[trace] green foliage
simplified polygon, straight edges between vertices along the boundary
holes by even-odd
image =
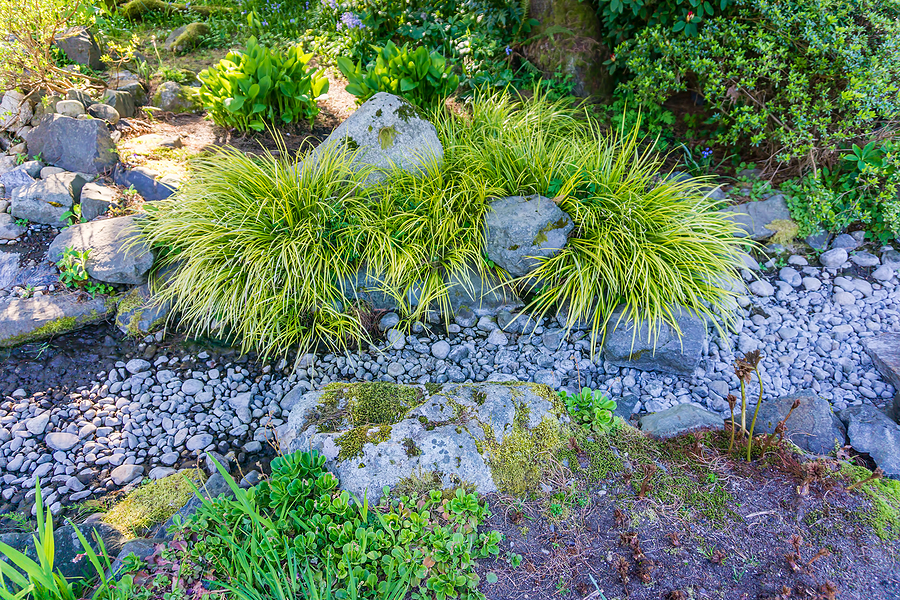
[[[311,125],[319,111],[316,101],[324,97],[328,89],[328,79],[319,71],[311,72],[306,68],[312,54],[304,54],[300,46],[293,46],[282,53],[259,45],[252,36],[247,42],[245,52],[232,51],[215,66],[199,73],[202,84],[197,97],[216,124],[245,131],[249,129],[261,131],[269,124],[307,121]]]
[[[0,561],[0,600],[20,600],[27,598],[34,600],[73,600],[86,597],[80,593],[81,582],[68,581],[55,567],[55,547],[53,518],[49,511],[45,512],[39,479],[37,480],[35,498],[37,529],[33,539],[37,560],[32,559],[7,544],[0,542],[0,552],[8,561]],[[91,564],[101,581],[92,598],[101,598],[110,585],[105,575],[111,565],[100,535],[95,533],[95,539],[100,549],[99,556],[78,528],[73,528],[84,550],[84,555]]]
[[[862,148],[854,144],[851,152],[844,154],[841,160],[832,168],[823,168],[783,187],[788,191],[787,202],[793,218],[800,225],[800,234],[805,236],[824,230],[831,232],[841,232],[854,223],[864,223],[873,236],[884,242],[900,235],[900,144],[891,140],[880,142],[872,141]]]
[[[900,33],[900,1],[861,3],[850,0],[799,0],[795,2],[775,2],[771,0],[737,0],[728,14],[708,19],[695,37],[685,37],[662,25],[649,26],[616,50],[635,78],[623,85],[643,101],[661,102],[677,92],[692,90],[702,94],[722,129],[716,140],[723,144],[749,144],[762,148],[782,162],[796,161],[808,166],[828,163],[839,148],[868,137],[886,123],[896,122],[900,112],[900,54],[896,46]]]
[[[655,103],[648,103],[642,104],[631,94],[618,89],[614,94],[613,102],[602,108],[606,120],[612,129],[630,131],[637,129],[640,133],[641,137],[645,137],[652,141],[654,149],[660,152],[668,151],[675,142],[673,127],[676,122],[676,117],[672,112]]]
[[[455,91],[459,84],[459,77],[451,73],[451,67],[444,58],[435,52],[430,52],[423,46],[419,46],[414,50],[410,50],[408,43],[399,48],[391,41],[378,49],[375,62],[364,69],[362,63],[355,64],[345,56],[337,58],[337,64],[341,72],[348,79],[347,91],[357,97],[357,102],[362,103],[380,90],[405,97],[417,106],[427,107],[438,103]]]
[[[570,394],[564,391],[559,391],[559,396],[563,401],[569,414],[575,422],[585,429],[603,433],[609,432],[614,427],[614,417],[613,412],[616,408],[616,402],[608,398],[600,391],[584,387],[580,393]]]
[[[79,251],[71,247],[65,247],[59,260],[56,264],[60,272],[60,280],[67,288],[79,288],[83,289],[92,295],[112,292],[112,287],[92,280],[87,273],[86,264],[91,248]]]
[[[408,590],[417,598],[484,598],[477,590],[479,578],[474,569],[474,559],[498,555],[501,536],[498,532],[478,533],[476,528],[488,515],[488,509],[473,495],[459,490],[448,500],[437,490],[421,498],[401,497],[390,504],[386,499],[377,506],[351,499],[347,491],[337,491],[337,479],[323,469],[325,459],[315,453],[299,453],[273,460],[271,477],[250,490],[243,490],[220,468],[236,497],[207,500],[187,524],[185,533],[197,540],[187,550],[183,559],[212,571],[212,579],[243,600],[270,598],[403,598]]]

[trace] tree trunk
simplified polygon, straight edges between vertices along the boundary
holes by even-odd
[[[575,95],[583,97],[598,95],[605,96],[611,94],[611,78],[602,64],[609,56],[610,52],[601,41],[601,28],[599,19],[591,2],[575,0],[531,0],[529,15],[541,23],[531,33],[536,39],[525,48],[525,56],[549,77],[558,72],[573,77]]]

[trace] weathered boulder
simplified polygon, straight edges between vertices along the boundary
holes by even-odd
[[[209,27],[205,23],[199,22],[195,22],[180,27],[172,31],[166,39],[165,44],[166,50],[176,53],[186,52],[198,46],[202,40],[202,38],[210,33]]]
[[[900,392],[900,334],[894,333],[887,333],[862,340],[863,347],[872,360],[876,368],[895,389]],[[895,411],[900,409],[900,393],[895,396],[894,403]],[[900,415],[900,412],[894,414]]]
[[[50,337],[71,331],[85,325],[106,319],[115,310],[115,302],[100,297],[82,302],[73,295],[32,297],[25,299],[14,299],[4,304],[0,304],[0,347],[10,347]]]
[[[57,263],[66,247],[70,247],[80,252],[89,251],[85,264],[86,272],[93,278],[103,282],[139,285],[146,282],[146,276],[153,264],[153,256],[148,246],[139,238],[134,216],[124,216],[103,220],[77,224],[62,231],[51,244],[48,253],[50,260]]]
[[[16,239],[22,235],[27,231],[27,227],[15,223],[15,220],[12,215],[5,213],[0,213],[0,239],[5,240],[12,240]]]
[[[535,463],[534,456],[560,443],[559,423],[552,413],[551,391],[544,386],[522,383],[492,383],[448,386],[427,399],[418,388],[382,383],[338,384],[294,398],[288,422],[277,430],[277,439],[282,452],[316,450],[328,458],[327,467],[339,478],[342,488],[361,498],[365,495],[372,503],[381,498],[383,486],[393,487],[425,473],[445,489],[467,481],[480,493],[509,489],[539,482],[540,465]],[[517,468],[505,461],[519,461]]]
[[[27,186],[35,182],[34,176],[31,174],[24,164],[0,174],[0,185],[4,188],[6,196],[11,196],[15,189],[20,187]]]
[[[88,107],[87,112],[93,117],[107,122],[112,125],[118,123],[120,116],[118,112],[114,107],[101,103],[94,103]]]
[[[89,579],[97,575],[89,560],[79,557],[84,554],[84,549],[75,531],[75,525],[54,526],[54,545],[55,555],[54,568],[63,576],[69,578],[83,577]],[[94,533],[101,538],[106,549],[112,555],[118,553],[125,539],[121,532],[110,526],[101,523],[79,524],[78,529],[87,540],[95,552],[100,552]],[[23,553],[33,560],[38,561],[34,541],[35,533],[12,533],[0,534],[0,541]],[[6,557],[0,554],[0,560],[9,561]]]
[[[88,28],[83,26],[70,28],[56,36],[55,43],[66,55],[69,60],[77,64],[87,66],[96,71],[102,70],[104,66],[101,60],[101,50]]]
[[[135,83],[141,83],[141,80],[139,76],[125,69],[114,69],[111,73],[107,80],[107,84],[110,89],[122,89],[126,86]]]
[[[119,303],[115,322],[118,328],[125,334],[134,337],[141,337],[159,328],[164,322],[171,309],[171,302],[157,303],[152,297],[148,283],[135,288]]]
[[[641,430],[659,439],[665,439],[686,433],[701,431],[718,430],[724,428],[724,422],[721,416],[692,403],[684,403],[659,412],[643,416],[639,421]]]
[[[774,432],[777,425],[788,413],[795,400],[800,400],[799,406],[791,412],[791,417],[785,422],[785,437],[798,447],[811,453],[823,455],[830,453],[837,446],[843,446],[845,441],[845,430],[839,418],[835,415],[829,402],[809,390],[771,400],[765,400],[758,411],[755,434],[770,434]]]
[[[366,181],[371,184],[382,180],[391,169],[398,168],[417,173],[439,166],[443,160],[443,149],[434,126],[420,115],[415,107],[404,99],[385,92],[379,92],[363,104],[347,119],[336,128],[327,139],[308,155],[307,161],[315,162],[324,152],[344,147],[353,154],[352,164],[359,167],[368,166],[375,168]]]
[[[158,86],[153,96],[152,105],[165,111],[177,113],[191,112],[198,108],[194,90],[188,86],[184,86],[175,82],[168,81],[163,83]]]
[[[485,247],[488,258],[515,277],[524,276],[539,265],[538,257],[548,258],[558,253],[566,244],[568,235],[574,227],[574,223],[569,215],[560,209],[551,199],[538,195],[528,197],[518,196],[500,198],[492,201],[485,219]]]
[[[603,356],[606,361],[618,366],[685,375],[690,375],[698,367],[704,350],[708,344],[706,323],[685,309],[677,307],[672,311],[681,333],[666,323],[658,323],[652,332],[646,320],[638,323],[621,307],[615,310],[607,321],[607,331],[603,349]]]
[[[0,131],[15,131],[23,126],[28,125],[33,116],[33,111],[32,104],[26,96],[20,92],[14,90],[10,90],[5,93],[0,101]]]
[[[31,222],[55,226],[62,226],[66,224],[63,215],[72,208],[74,201],[74,192],[71,180],[53,176],[45,180],[39,180],[29,185],[16,188],[11,197],[10,213],[17,218],[22,218]]]
[[[110,206],[116,203],[118,195],[115,190],[105,185],[94,183],[87,183],[82,187],[80,199],[82,220],[91,221],[100,216],[106,214]]]
[[[885,473],[887,477],[894,479],[900,479],[900,426],[886,415],[871,405],[852,406],[841,412],[841,419],[847,426],[847,433],[850,445],[858,452],[868,454]]]
[[[121,118],[129,118],[134,116],[135,112],[135,100],[130,92],[122,90],[107,89],[101,97],[101,102],[114,108]]]
[[[97,174],[110,170],[118,161],[118,155],[105,122],[95,119],[75,119],[57,114],[53,114],[45,116],[39,126],[30,132],[28,143],[29,151],[35,155],[41,154],[45,162],[65,169],[69,171]]]
[[[742,237],[749,237],[756,241],[764,241],[776,234],[775,230],[766,228],[766,226],[776,221],[789,221],[791,217],[783,195],[776,194],[765,200],[754,201],[726,208],[720,211],[732,216],[735,223],[739,225],[744,234]]]
[[[127,169],[120,165],[114,171],[113,178],[116,184],[128,188],[132,188],[140,194],[145,201],[155,201],[165,199],[172,195],[176,190],[177,186],[159,177],[157,173],[144,167],[139,167],[132,169]]]
[[[56,113],[65,116],[75,118],[85,114],[85,106],[80,100],[67,100],[69,99],[57,102],[56,107]]]

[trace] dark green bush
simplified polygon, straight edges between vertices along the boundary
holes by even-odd
[[[451,72],[451,67],[443,57],[420,46],[412,51],[406,43],[400,48],[390,41],[383,47],[377,49],[376,61],[365,69],[361,62],[357,64],[345,57],[337,58],[337,64],[342,73],[348,80],[347,91],[357,97],[357,102],[363,102],[378,92],[383,91],[404,97],[417,106],[426,107],[438,103],[455,91],[459,84],[459,77]]]
[[[684,36],[663,25],[650,26],[616,49],[634,78],[625,85],[641,100],[661,103],[675,93],[688,90],[700,93],[721,126],[718,142],[726,144],[750,144],[763,148],[779,161],[794,161],[806,166],[833,162],[837,151],[859,140],[867,141],[872,132],[900,118],[900,56],[897,44],[900,39],[900,0],[864,4],[851,0],[737,0],[727,14],[706,20],[696,36]]]
[[[231,52],[215,66],[198,74],[202,84],[197,97],[216,124],[245,131],[249,129],[261,131],[269,124],[308,121],[311,125],[319,110],[316,102],[328,91],[329,81],[321,71],[310,71],[306,68],[312,54],[304,54],[299,46],[290,47],[282,53],[259,45],[253,36],[247,42],[245,52]]]

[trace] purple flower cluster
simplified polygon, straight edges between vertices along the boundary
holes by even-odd
[[[337,29],[339,30],[346,26],[349,29],[361,29],[365,28],[365,25],[357,15],[351,12],[344,12],[341,16],[340,21],[337,25]]]
[[[701,153],[701,157],[704,159],[708,159],[712,156],[713,152],[710,148],[705,148]]]

